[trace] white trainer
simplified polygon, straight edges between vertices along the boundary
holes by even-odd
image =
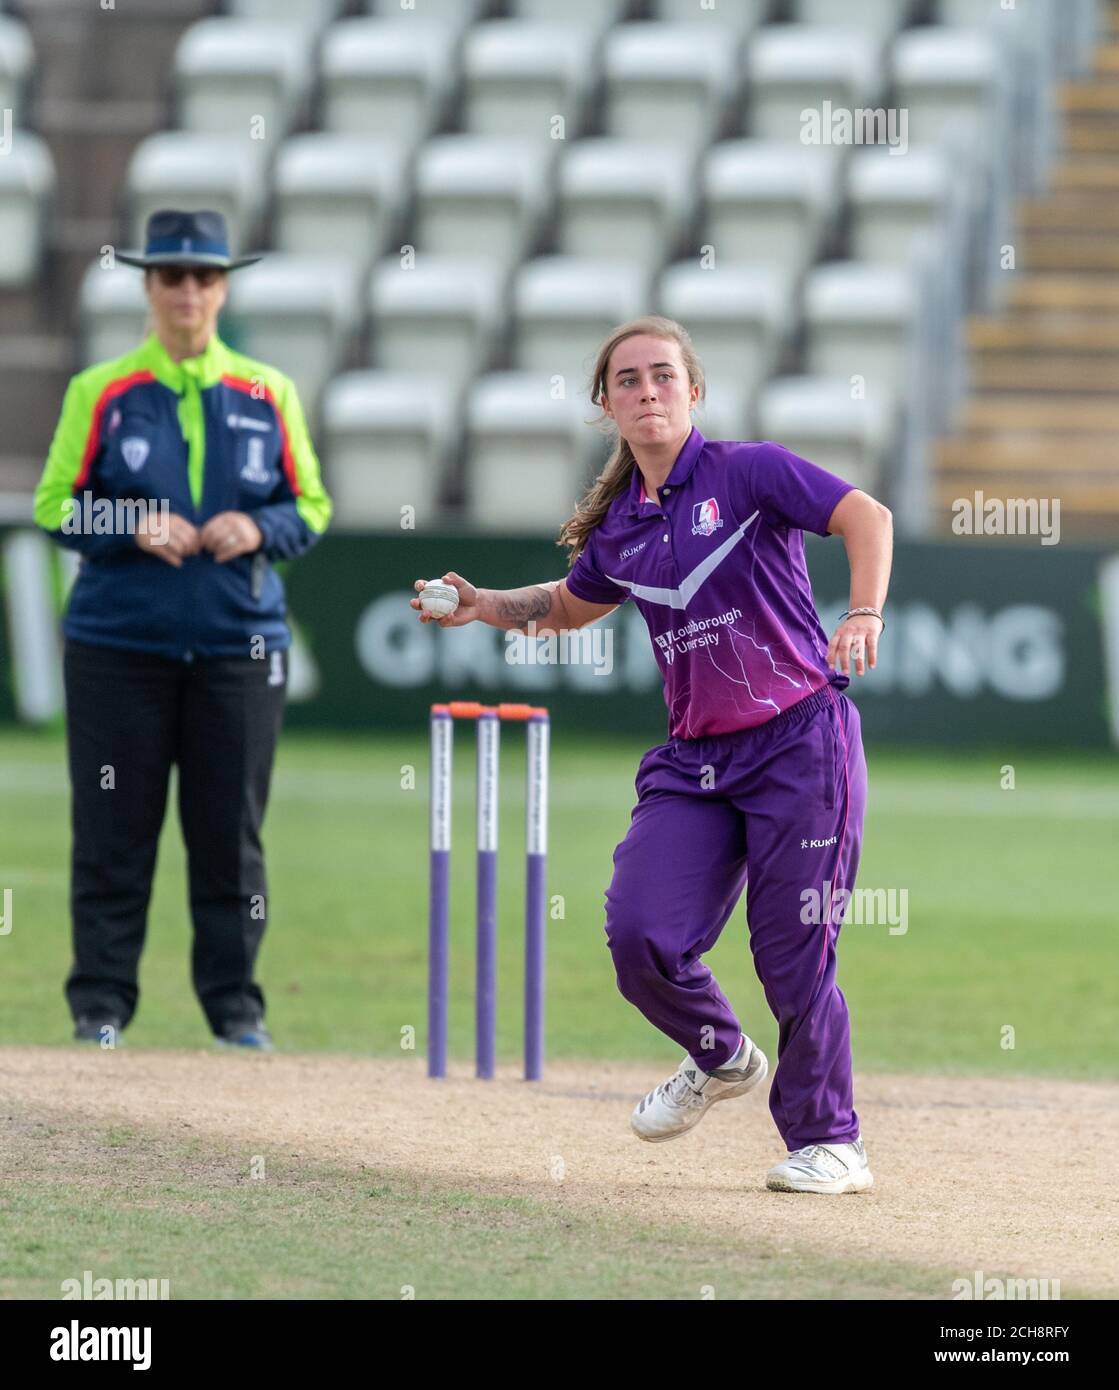
[[[810,1145],[790,1154],[785,1161],[771,1169],[767,1176],[767,1188],[778,1191],[815,1193],[835,1195],[868,1190],[874,1179],[868,1165],[862,1138],[852,1143]]]
[[[691,1056],[687,1056],[672,1077],[645,1096],[632,1113],[631,1126],[640,1139],[650,1142],[661,1142],[675,1138],[694,1127],[713,1103],[749,1092],[764,1080],[768,1072],[767,1057],[743,1034],[738,1051],[727,1065],[710,1072],[702,1071]]]

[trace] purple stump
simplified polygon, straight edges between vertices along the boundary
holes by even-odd
[[[429,885],[428,1070],[429,1077],[443,1077],[446,1073],[447,1027],[449,980],[449,879],[451,836],[451,788],[453,737],[453,720],[447,708],[437,706],[432,709],[431,731]]]
[[[525,911],[525,1080],[540,1080],[543,1075],[547,832],[549,754],[549,720],[546,713],[533,715],[528,721],[526,751],[526,888]]]
[[[476,904],[476,1076],[491,1080],[495,1073],[496,1049],[496,925],[498,806],[498,770],[500,723],[496,710],[483,710],[478,719],[477,770],[477,881]]]

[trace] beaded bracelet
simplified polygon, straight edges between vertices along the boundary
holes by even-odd
[[[840,616],[839,621],[841,623],[851,616],[866,614],[876,616],[882,624],[881,632],[884,633],[886,626],[885,621],[881,613],[877,608],[871,607],[858,607],[858,608],[847,610]]]

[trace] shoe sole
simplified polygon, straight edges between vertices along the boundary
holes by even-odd
[[[765,1080],[768,1074],[768,1059],[755,1047],[755,1052],[761,1057],[762,1063],[759,1069],[734,1087],[714,1097],[701,1109],[696,1112],[695,1118],[686,1125],[667,1134],[649,1135],[641,1133],[636,1127],[631,1116],[631,1127],[638,1138],[645,1142],[655,1143],[671,1141],[691,1131],[713,1106],[721,1101],[737,1097],[747,1093]]]
[[[807,1179],[802,1182],[780,1177],[768,1177],[766,1184],[768,1190],[793,1193],[805,1193],[819,1195],[842,1195],[869,1190],[873,1184],[873,1177],[869,1170],[829,1182],[813,1182]]]

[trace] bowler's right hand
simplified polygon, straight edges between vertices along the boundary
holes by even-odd
[[[433,621],[444,627],[457,627],[479,619],[478,606],[478,590],[456,572],[447,572],[440,577],[442,582],[452,586],[457,590],[459,597],[459,604],[454,613],[442,618],[436,618],[422,611],[418,597],[411,599],[410,606],[419,611],[420,621],[425,623]],[[416,591],[421,591],[428,581],[423,579],[417,579],[414,584]]]

